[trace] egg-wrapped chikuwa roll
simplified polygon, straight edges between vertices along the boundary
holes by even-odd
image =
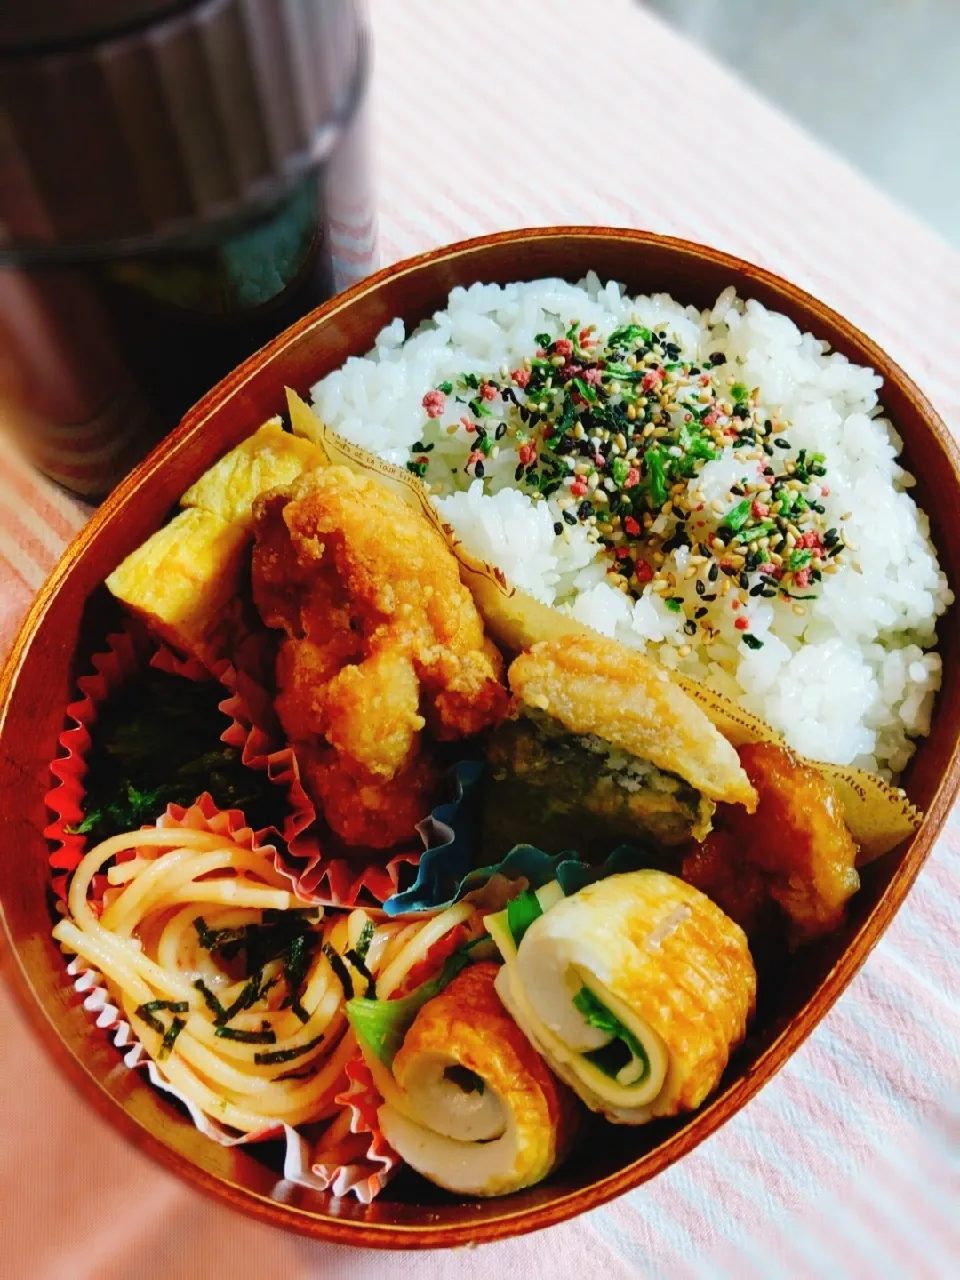
[[[567,898],[543,890],[523,895],[504,910],[485,922],[506,962],[495,983],[503,1003],[556,1073],[570,1085],[591,1109],[618,1123],[635,1124],[697,1108],[718,1084],[731,1052],[743,1038],[755,1001],[756,975],[744,932],[701,892],[661,871],[645,870],[608,877]]]
[[[578,1105],[572,1094],[555,1077],[504,1008],[494,989],[499,965],[485,961],[470,966],[419,1010],[388,1070],[381,1060],[371,1061],[375,1080],[385,1100],[378,1117],[384,1136],[401,1158],[429,1180],[462,1196],[502,1196],[541,1181],[564,1158],[576,1130]]]

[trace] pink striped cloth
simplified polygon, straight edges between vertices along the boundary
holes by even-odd
[[[452,1255],[379,1255],[311,1245],[238,1218],[197,1198],[128,1148],[69,1095],[0,992],[0,1196],[6,1222],[0,1272],[25,1278],[321,1277],[404,1280],[528,1273],[556,1276],[706,1276],[943,1277],[957,1273],[958,1119],[948,1100],[960,1082],[960,829],[954,816],[903,910],[847,994],[774,1081],[725,1128],[655,1182],[590,1215],[537,1236]],[[701,53],[627,0],[596,4],[473,1],[375,0],[372,6],[378,57],[374,95],[382,257],[387,262],[449,240],[512,226],[581,222],[645,227],[718,245],[784,274],[841,310],[888,349],[928,392],[953,428],[960,428],[960,257]],[[7,645],[34,592],[88,511],[33,475],[0,444],[0,651]],[[344,230],[343,260],[362,258],[372,229],[362,216]]]

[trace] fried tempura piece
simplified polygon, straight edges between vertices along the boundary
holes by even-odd
[[[265,622],[288,633],[277,662],[277,712],[291,741],[307,759],[306,780],[333,830],[348,842],[385,847],[411,835],[416,822],[427,814],[439,775],[433,748],[424,735],[444,741],[475,735],[502,719],[507,705],[500,654],[486,637],[472,597],[460,581],[457,561],[429,522],[380,482],[342,467],[326,467],[259,499],[253,508],[256,542],[253,564],[254,599]]]
[[[831,786],[817,770],[801,763],[787,748],[759,742],[739,748],[741,762],[760,799],[753,816],[736,807],[722,807],[715,819],[716,830],[683,863],[683,877],[706,893],[749,933],[759,926],[771,901],[777,903],[790,922],[790,937],[795,942],[806,941],[836,929],[842,921],[845,903],[860,886],[855,864],[856,846],[844,822],[841,807]]]

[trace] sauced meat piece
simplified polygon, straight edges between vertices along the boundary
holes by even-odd
[[[860,885],[855,865],[857,848],[844,822],[839,801],[828,781],[816,770],[801,763],[788,749],[772,744],[750,744],[739,749],[740,760],[760,799],[756,812],[751,815],[734,806],[719,806],[714,831],[683,863],[683,877],[707,894],[750,933],[758,928],[771,901],[779,906],[790,922],[791,941],[804,942],[836,929],[842,921],[846,902]]]

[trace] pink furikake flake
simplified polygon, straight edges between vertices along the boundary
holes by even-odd
[[[446,397],[444,392],[438,388],[427,392],[424,396],[422,402],[422,406],[425,410],[429,418],[434,419],[442,415],[446,407]]]

